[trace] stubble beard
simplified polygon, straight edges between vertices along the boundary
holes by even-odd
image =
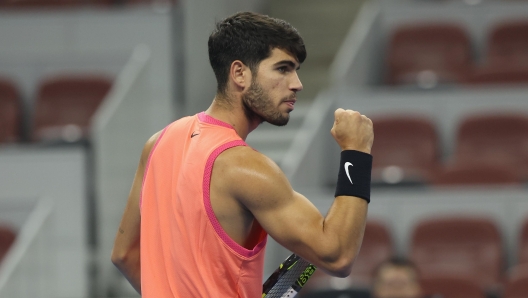
[[[272,100],[269,96],[257,82],[253,80],[247,92],[242,97],[242,101],[244,105],[246,115],[251,119],[260,119],[260,123],[265,121],[276,126],[285,126],[289,120],[289,113],[284,116],[280,111],[277,106],[274,105]]]

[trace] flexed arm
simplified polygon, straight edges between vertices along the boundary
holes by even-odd
[[[230,194],[252,213],[256,220],[277,242],[331,274],[337,276],[349,276],[354,259],[359,253],[365,226],[368,202],[361,193],[356,196],[343,194],[336,197],[327,215],[323,216],[307,198],[293,190],[288,180],[276,164],[263,155],[247,147],[238,147],[226,151],[215,164],[215,170],[222,171],[222,176]],[[335,121],[332,133],[342,150],[353,150],[361,154],[369,155],[373,141],[373,128],[370,119],[354,111],[338,109],[335,113]],[[370,191],[370,179],[367,186]]]

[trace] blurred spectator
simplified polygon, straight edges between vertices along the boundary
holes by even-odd
[[[417,267],[409,260],[397,257],[393,257],[381,263],[375,271],[372,289],[372,298],[418,298],[422,296],[422,290],[419,281],[419,275]]]

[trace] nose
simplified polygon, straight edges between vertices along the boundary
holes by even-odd
[[[290,90],[295,91],[293,92],[298,92],[302,90],[303,88],[303,86],[298,75],[296,71],[294,71],[293,74],[292,80],[290,84]]]

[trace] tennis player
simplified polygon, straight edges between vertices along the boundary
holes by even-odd
[[[372,121],[355,111],[339,109],[335,111],[335,122],[331,132],[342,150],[340,171],[337,180],[336,197],[327,215],[323,216],[309,200],[294,190],[278,166],[266,156],[250,148],[244,141],[249,133],[264,121],[280,126],[286,125],[302,88],[297,72],[306,55],[304,42],[295,29],[285,21],[254,13],[242,12],[226,18],[217,24],[208,41],[209,59],[217,79],[217,93],[210,107],[204,112],[177,120],[150,138],[144,148],[112,252],[112,261],[141,295],[147,298],[178,297],[261,297],[264,257],[267,234],[279,243],[332,275],[346,277],[361,246],[370,194],[371,147],[373,142]]]

